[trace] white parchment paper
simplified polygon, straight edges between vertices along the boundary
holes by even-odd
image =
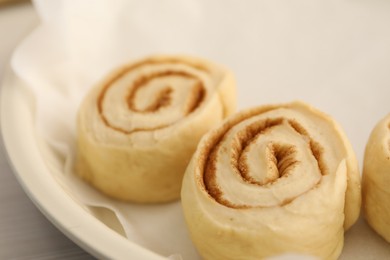
[[[228,0],[168,0],[164,1],[106,0],[63,1],[35,0],[34,4],[41,18],[41,24],[17,48],[12,58],[12,66],[17,75],[25,81],[35,97],[36,103],[35,119],[38,133],[49,146],[54,157],[58,158],[57,173],[53,174],[63,188],[81,205],[87,208],[107,208],[114,212],[128,238],[160,254],[174,258],[193,259],[199,258],[188,236],[179,202],[160,205],[139,205],[117,202],[103,196],[78,179],[71,171],[75,153],[75,125],[78,106],[87,91],[113,68],[135,59],[154,54],[187,54],[200,56],[228,66],[236,75],[239,108],[289,101],[299,99],[309,103],[331,115],[344,127],[361,163],[365,146],[369,133],[379,119],[390,111],[390,2],[378,0],[368,1],[358,0],[340,1],[300,0],[296,1],[284,0],[267,1],[263,0],[242,1]],[[342,259],[381,259],[390,257],[390,246],[370,229],[361,219],[347,234]]]

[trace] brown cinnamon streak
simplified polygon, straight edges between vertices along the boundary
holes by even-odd
[[[293,129],[307,140],[311,151],[318,163],[318,167],[322,175],[327,174],[327,169],[323,161],[323,149],[321,145],[312,139],[304,127],[294,120],[287,120],[283,118],[276,118],[274,119],[267,119],[255,122],[238,132],[232,144],[232,154],[231,163],[233,170],[237,172],[242,178],[246,182],[250,185],[270,185],[277,180],[272,180],[262,183],[253,179],[249,174],[246,163],[240,161],[245,159],[243,152],[247,146],[251,144],[258,136],[264,134],[277,125],[284,124],[289,124]],[[218,184],[216,178],[216,166],[218,159],[218,153],[229,129],[247,118],[242,119],[232,123],[231,125],[225,124],[223,129],[212,143],[208,144],[209,150],[202,154],[200,164],[204,162],[203,173],[203,184],[210,197],[222,205],[232,208],[240,209],[251,208],[249,205],[237,205],[223,198],[223,193]],[[296,147],[291,145],[284,145],[275,143],[271,145],[272,160],[279,172],[279,177],[288,176],[289,171],[295,167],[300,162],[295,159]],[[294,199],[283,201],[280,206],[286,205],[293,201]]]
[[[157,95],[156,99],[146,108],[142,110],[141,109],[137,109],[134,103],[136,92],[150,81],[156,79],[174,75],[194,79],[198,82],[193,88],[186,113],[187,115],[195,110],[203,102],[205,95],[205,89],[203,83],[194,75],[187,72],[175,70],[168,70],[149,74],[141,77],[135,81],[133,85],[129,87],[130,89],[128,96],[126,98],[129,109],[138,113],[153,113],[164,107],[171,105],[171,98],[172,88],[168,86],[162,89]],[[130,134],[141,131],[152,131],[164,128],[169,126],[169,124],[148,128],[136,128],[131,131],[114,126],[110,124],[104,115],[102,106],[105,95],[109,88],[117,81],[133,70],[145,65],[166,64],[183,64],[188,65],[204,72],[208,72],[207,68],[198,64],[171,58],[173,59],[166,59],[160,60],[151,58],[129,66],[123,69],[113,76],[104,86],[98,98],[97,103],[98,110],[102,120],[106,126],[125,134]]]

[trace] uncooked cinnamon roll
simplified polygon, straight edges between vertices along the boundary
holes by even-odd
[[[389,188],[390,182],[390,114],[389,114],[379,122],[372,131],[366,147],[364,159],[363,174],[363,178],[362,182],[363,186],[363,211],[366,219],[370,226],[387,241],[390,242],[390,192]]]
[[[182,203],[186,220],[192,239],[201,255],[206,259],[260,259],[288,252],[313,255],[325,259],[336,259],[342,250],[344,232],[358,219],[360,208],[360,177],[354,152],[344,133],[332,118],[305,104],[297,102],[289,104],[253,108],[236,114],[228,119],[219,127],[211,131],[202,138],[184,176],[182,190]]]
[[[102,82],[90,91],[80,107],[78,117],[78,155],[76,170],[79,175],[102,192],[117,199],[138,202],[164,202],[179,198],[183,174],[201,136],[212,127],[234,111],[236,105],[234,80],[229,71],[222,67],[201,59],[179,56],[155,56],[122,67],[115,71]]]

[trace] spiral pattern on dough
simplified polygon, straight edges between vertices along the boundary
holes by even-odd
[[[124,133],[129,134],[140,131],[152,131],[167,127],[179,121],[193,112],[202,105],[202,103],[213,90],[214,86],[210,81],[215,79],[210,79],[210,72],[206,66],[172,58],[162,60],[152,59],[146,60],[125,68],[104,86],[99,97],[97,105],[102,119],[108,127]],[[149,71],[143,75],[143,71]],[[165,65],[169,65],[168,69]],[[147,118],[146,122],[143,118]],[[161,117],[164,117],[164,122]]]
[[[234,79],[227,69],[204,60],[191,57],[177,56],[154,56],[122,67],[112,73],[103,81],[89,92],[79,110],[78,123],[78,146],[79,150],[77,170],[78,174],[98,189],[115,198],[139,202],[157,202],[168,201],[179,197],[182,176],[199,140],[204,133],[234,111],[236,102]]]
[[[262,258],[285,252],[293,252],[311,254],[324,258],[336,258],[342,249],[344,228],[350,227],[356,220],[360,210],[360,179],[355,156],[347,139],[336,123],[328,116],[300,102],[275,106],[266,106],[247,110],[230,117],[223,125],[207,134],[202,140],[186,172],[182,189],[182,202],[187,222],[193,239],[203,257],[207,259],[233,259],[243,252],[248,259]],[[293,234],[301,234],[292,240]],[[242,252],[242,248],[249,249]]]

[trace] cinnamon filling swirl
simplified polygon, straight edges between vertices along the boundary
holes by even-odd
[[[182,184],[181,197],[184,215],[193,241],[203,259],[267,259],[273,256],[293,252],[316,256],[321,259],[337,259],[343,247],[344,232],[355,223],[360,214],[361,199],[360,176],[355,155],[349,142],[342,130],[331,117],[302,102],[295,102],[286,104],[261,106],[241,111],[227,119],[220,127],[208,132],[201,140],[185,173]]]
[[[148,88],[150,84],[169,78],[174,78],[192,82],[192,86],[188,92],[183,109],[183,116],[187,116],[201,106],[205,98],[207,92],[203,81],[198,76],[185,71],[169,69],[155,72],[139,76],[128,87],[128,94],[125,98],[129,110],[133,113],[143,114],[160,112],[165,108],[170,106],[173,102],[175,89],[169,85],[163,87],[158,89],[152,93],[152,97],[148,97],[148,103],[145,105],[137,105],[138,93]],[[177,118],[174,122],[170,122],[166,124],[162,123],[148,127],[136,127],[129,130],[115,125],[105,115],[103,105],[107,93],[114,84],[118,82],[131,72],[144,66],[153,66],[179,64],[183,64],[204,73],[208,73],[207,69],[199,65],[171,59],[160,62],[153,60],[148,60],[136,64],[125,69],[119,73],[104,86],[97,100],[97,105],[100,117],[106,126],[110,128],[125,134],[130,134],[141,131],[153,131],[168,127],[182,118]]]
[[[235,111],[236,102],[234,77],[227,68],[204,59],[186,56],[167,56],[159,55],[126,64],[113,71],[88,92],[80,106],[77,121],[77,152],[76,171],[78,175],[100,191],[113,198],[140,203],[155,203],[166,202],[178,199],[180,195],[183,174],[202,136]]]
[[[277,140],[273,141],[264,141],[267,143],[262,147],[265,151],[256,151],[260,141],[277,127],[292,129],[306,144],[307,149],[311,154],[317,163],[318,172],[323,176],[329,174],[323,158],[324,150],[320,144],[311,138],[307,130],[295,120],[280,118],[266,118],[268,119],[256,121],[235,132],[229,144],[231,149],[230,166],[233,171],[245,184],[268,188],[275,184],[283,178],[288,178],[290,174],[298,165],[302,163],[297,155],[299,148],[292,144]],[[209,152],[206,151],[203,157],[205,158],[203,166],[203,185],[210,196],[219,203],[232,208],[250,208],[254,206],[243,204],[235,204],[224,198],[224,192],[218,183],[217,176],[218,169],[217,164],[221,158],[218,157],[222,150],[228,150],[222,144],[229,141],[227,140],[234,125],[232,126],[227,126],[215,143],[210,146]],[[250,163],[252,158],[265,161],[266,168],[262,168]],[[292,201],[301,194],[295,196],[284,200],[281,204],[284,205]],[[321,179],[319,177],[313,186],[317,185]],[[260,156],[266,157],[262,160]],[[235,121],[236,125],[240,123]]]

